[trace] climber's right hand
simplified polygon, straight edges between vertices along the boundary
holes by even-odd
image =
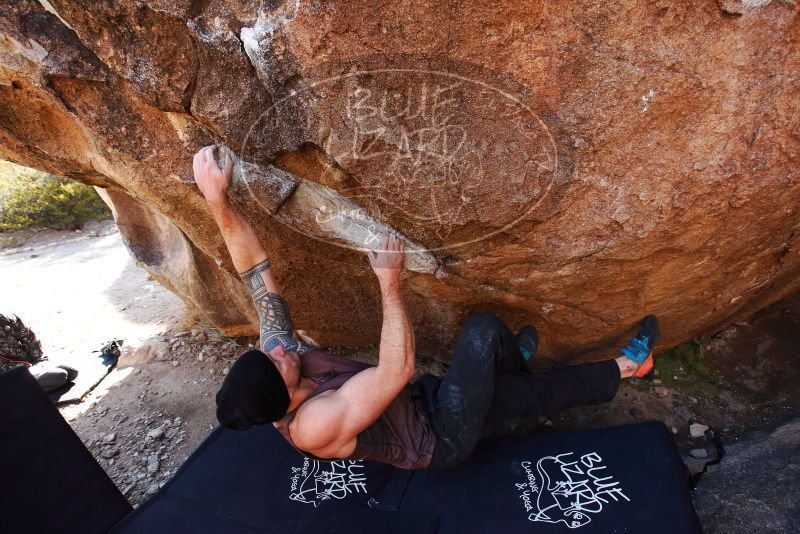
[[[369,251],[368,255],[371,266],[377,277],[382,290],[389,289],[397,286],[404,265],[405,253],[404,242],[402,238],[393,232],[383,234],[380,244],[376,250]]]
[[[195,182],[208,203],[212,205],[226,202],[226,192],[230,184],[233,165],[232,158],[226,154],[222,156],[222,165],[218,164],[214,152],[217,147],[213,144],[200,149],[193,158],[193,169]]]

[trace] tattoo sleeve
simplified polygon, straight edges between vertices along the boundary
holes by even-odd
[[[260,321],[260,343],[263,351],[269,352],[280,345],[286,351],[293,351],[302,354],[313,348],[304,343],[293,338],[294,331],[287,301],[280,294],[268,292],[260,274],[271,267],[269,260],[265,260],[239,275],[248,288],[255,305]]]
[[[258,289],[266,287],[261,276],[261,273],[271,268],[271,262],[267,259],[266,259],[242,273],[238,273],[241,279],[247,287],[251,294],[254,294]]]

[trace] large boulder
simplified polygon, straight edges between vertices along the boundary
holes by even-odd
[[[800,421],[793,420],[768,433],[760,433],[727,447],[725,456],[719,465],[710,467],[693,494],[693,502],[706,532],[712,533],[741,534],[751,533],[755,531],[785,534],[796,532],[800,517]]]
[[[256,333],[256,317],[204,201],[191,180],[191,154],[204,144],[218,142],[237,157],[237,184],[231,194],[269,252],[299,327],[321,344],[364,345],[377,342],[381,323],[377,287],[360,250],[371,243],[373,229],[391,227],[405,236],[414,252],[405,288],[420,350],[444,360],[463,317],[473,310],[495,311],[516,327],[529,321],[539,326],[546,355],[568,358],[589,357],[615,345],[647,311],[660,316],[666,348],[749,314],[799,288],[800,37],[797,2],[727,0],[716,2],[408,2],[393,4],[347,0],[71,1],[0,0],[0,157],[96,185],[106,192],[129,250],[141,265],[230,334]]]

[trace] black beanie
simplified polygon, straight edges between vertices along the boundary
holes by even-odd
[[[290,397],[284,381],[277,368],[264,352],[254,349],[243,353],[232,366],[216,396],[217,418],[221,425],[234,430],[246,430],[252,426],[274,422],[284,416],[290,403]]]

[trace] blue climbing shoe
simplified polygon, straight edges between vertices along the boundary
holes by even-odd
[[[660,332],[657,318],[653,315],[648,315],[640,322],[640,326],[636,336],[623,348],[619,351],[624,355],[633,361],[639,366],[633,376],[637,378],[647,378],[652,377],[654,372],[653,365],[653,348],[660,336]]]
[[[516,342],[525,361],[529,361],[534,356],[538,349],[539,343],[538,333],[535,327],[531,325],[527,325],[522,327],[515,337]]]

